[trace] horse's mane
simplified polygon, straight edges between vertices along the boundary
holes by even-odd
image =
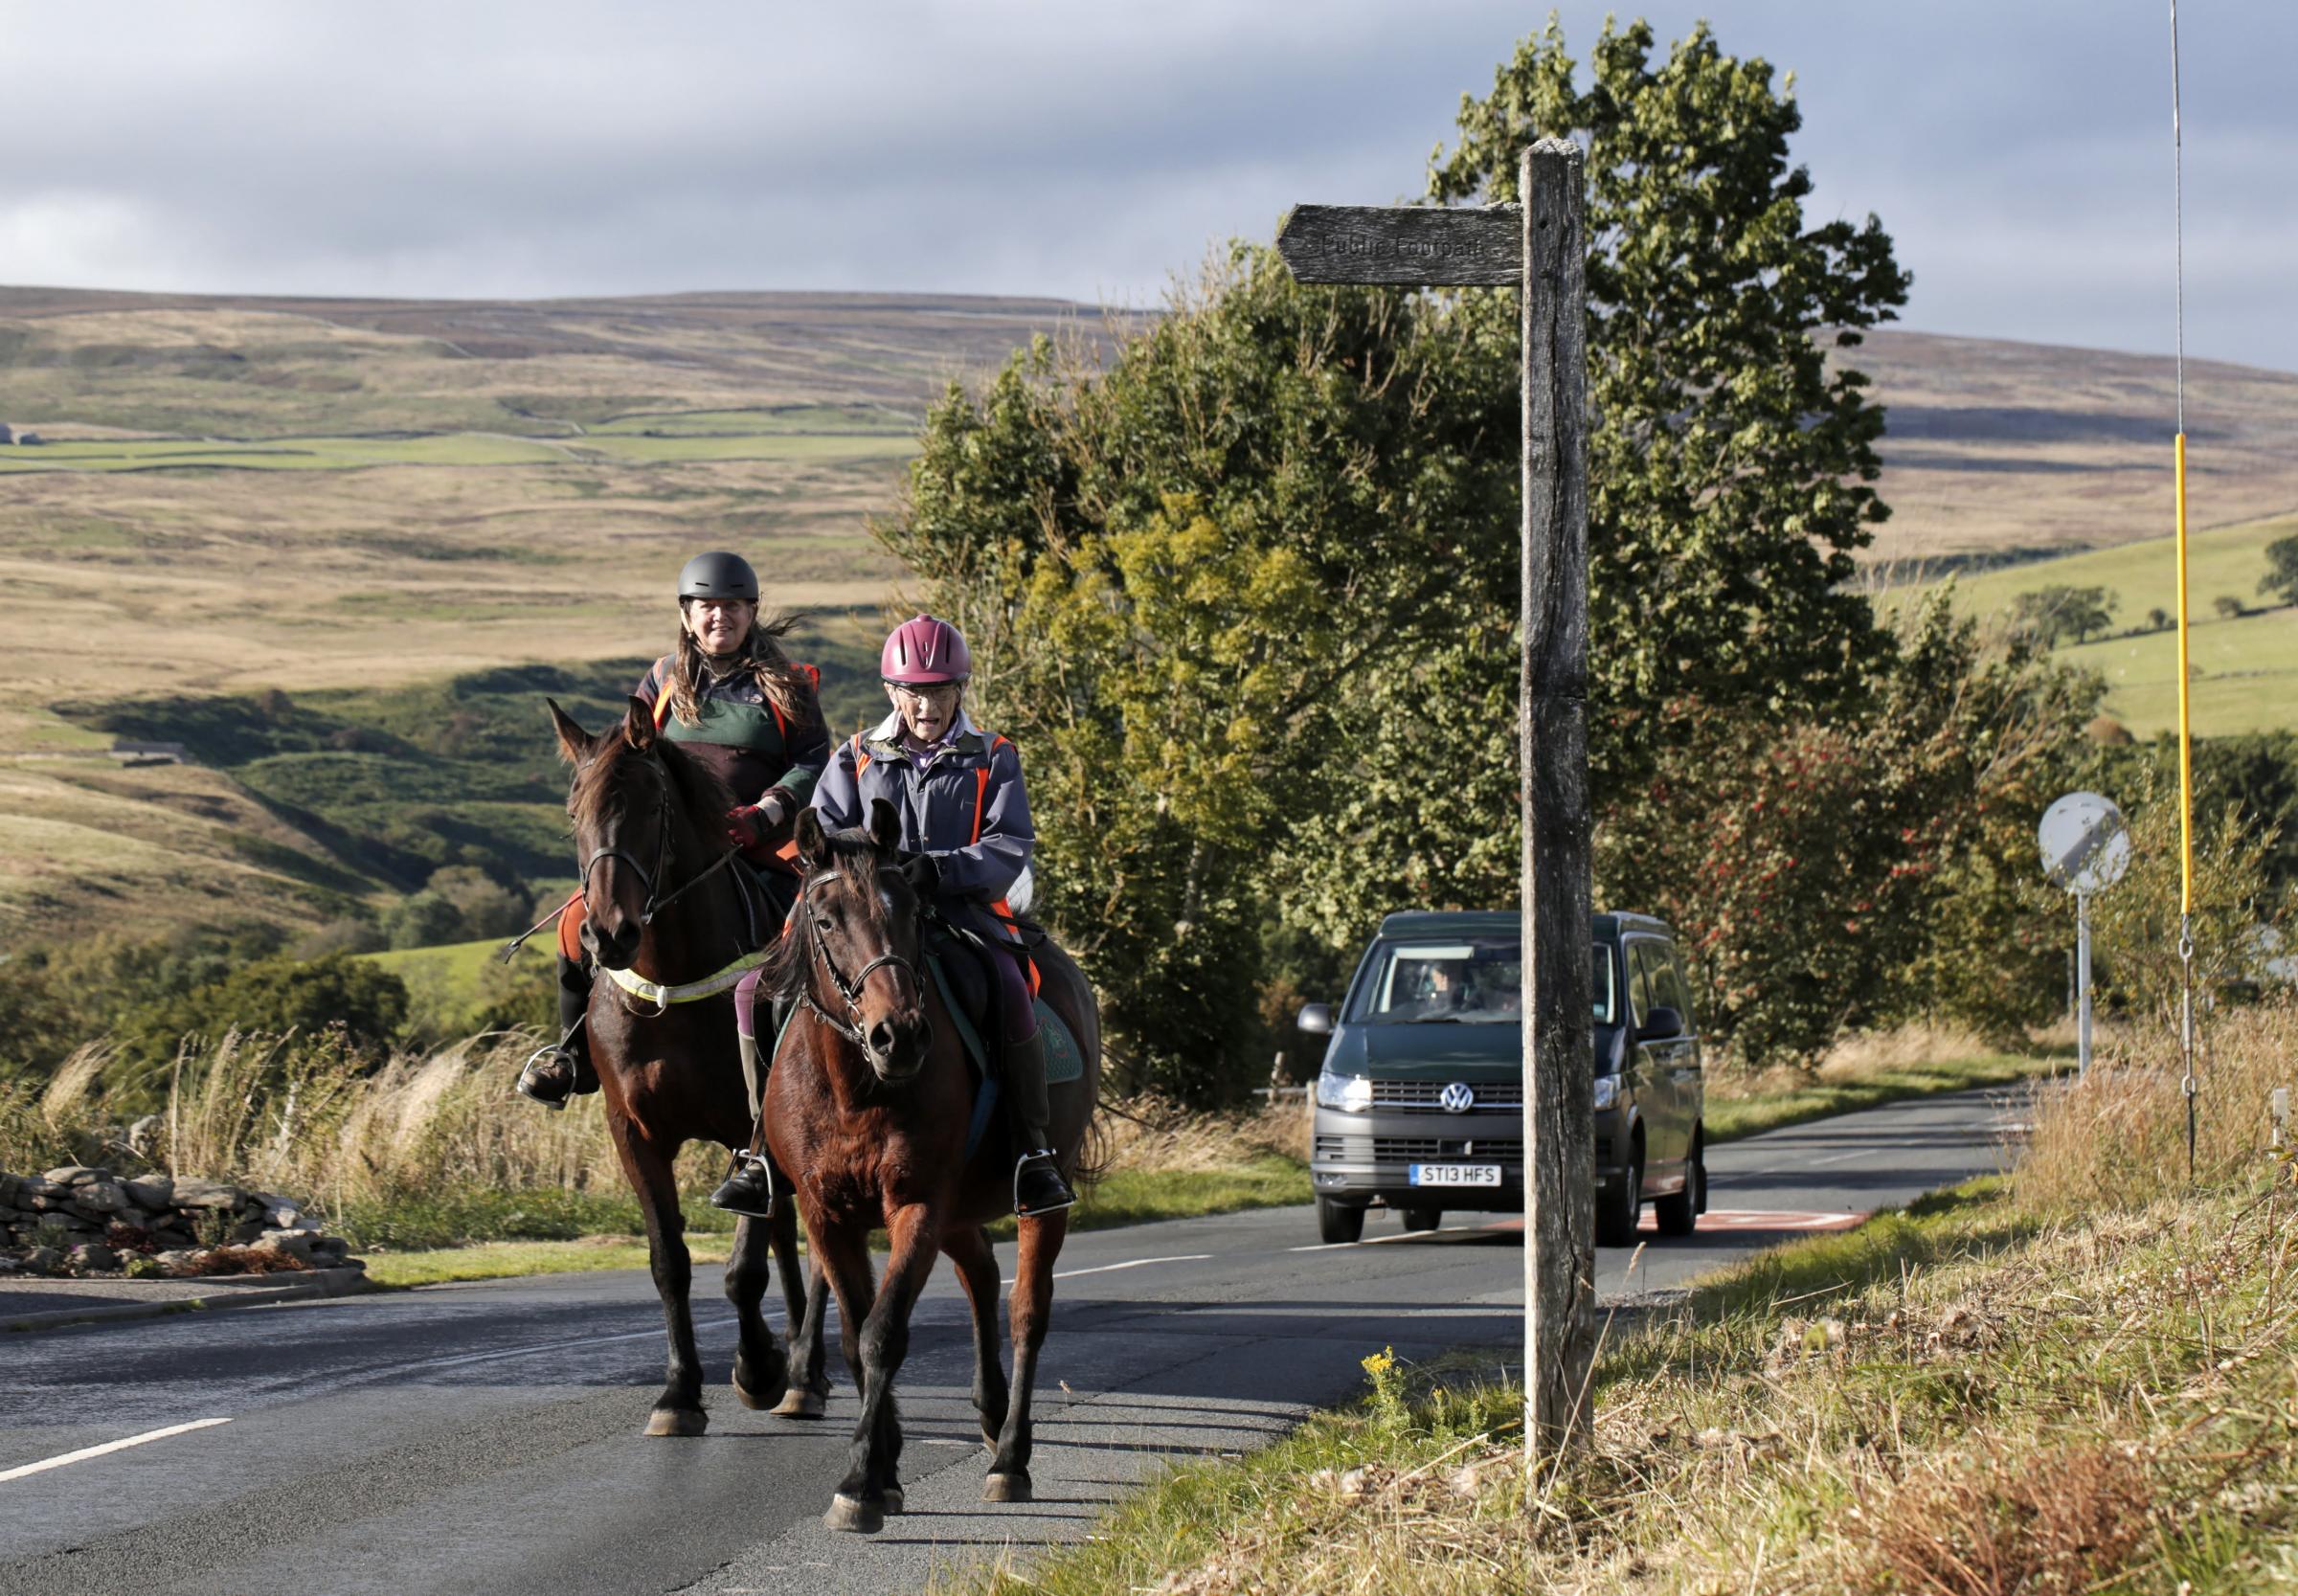
[[[834,872],[866,891],[874,890],[877,852],[874,841],[866,829],[854,828],[825,834],[826,856],[813,875]],[[805,984],[810,958],[810,939],[794,922],[791,933],[778,938],[762,969],[761,985],[774,997],[794,998]]]
[[[711,822],[735,805],[732,790],[714,771],[670,739],[657,737],[650,750],[660,756],[689,823],[712,836]],[[579,824],[601,820],[615,791],[616,776],[623,759],[636,753],[619,729],[601,735],[591,756],[576,769],[570,800],[570,812]]]

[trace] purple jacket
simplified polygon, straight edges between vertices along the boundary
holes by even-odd
[[[811,801],[824,828],[835,830],[865,825],[872,798],[885,798],[901,817],[901,847],[935,854],[944,892],[990,904],[1004,898],[1029,860],[1035,839],[1017,750],[1009,740],[980,731],[961,713],[950,737],[935,748],[922,770],[901,744],[898,715],[836,746]]]

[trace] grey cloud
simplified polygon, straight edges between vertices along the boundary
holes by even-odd
[[[495,295],[738,287],[949,289],[1149,300],[1222,237],[1266,236],[1292,200],[1391,199],[1413,193],[1464,90],[1478,92],[1540,10],[1453,0],[1121,5],[412,4],[389,9],[265,4],[124,11],[0,2],[0,143],[13,157],[0,187],[0,281],[226,289]],[[2149,349],[2168,344],[2168,41],[2157,11],[2058,1],[1846,6],[1837,0],[1736,0],[1716,22],[1724,48],[1796,71],[1806,124],[1795,150],[1816,176],[1815,215],[1880,214],[1918,276],[1908,325]],[[2198,353],[2298,366],[2298,341],[2270,269],[2286,259],[2298,114],[2281,79],[2298,47],[2298,7],[2242,0],[2189,14],[2190,340]],[[1718,7],[1666,2],[1650,8],[1664,37]],[[1566,37],[1585,54],[1602,7],[1566,6]]]

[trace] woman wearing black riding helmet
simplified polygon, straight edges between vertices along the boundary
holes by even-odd
[[[732,552],[713,551],[689,559],[679,577],[680,626],[675,651],[655,662],[634,692],[652,710],[663,734],[701,757],[742,801],[727,816],[728,835],[755,868],[778,923],[796,897],[796,874],[772,851],[811,796],[831,749],[811,667],[794,663],[779,645],[790,620],[758,618],[758,579],[749,563]],[[531,1057],[518,1081],[518,1091],[556,1109],[571,1095],[596,1090],[583,1022],[592,987],[592,973],[576,935],[583,918],[577,906],[561,916],[558,980],[561,1043]]]

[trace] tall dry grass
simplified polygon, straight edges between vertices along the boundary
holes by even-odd
[[[2141,1204],[2188,1189],[2187,1107],[2178,1038],[2162,1027],[2146,1024],[2108,1034],[2086,1080],[2067,1073],[2039,1089],[2028,1140],[2016,1165],[2014,1188],[2022,1203],[2065,1211]],[[2197,1031],[2193,1183],[2207,1188],[2241,1182],[2259,1174],[2271,1139],[2269,1107],[2275,1088],[2298,1088],[2298,1002],[2283,999],[2205,1017]]]
[[[477,1036],[430,1054],[394,1054],[377,1070],[322,1040],[227,1035],[212,1044],[190,1038],[160,1083],[121,1069],[116,1053],[100,1044],[77,1051],[34,1100],[19,1095],[0,1115],[0,1167],[28,1170],[85,1158],[292,1193],[336,1210],[389,1201],[405,1193],[462,1189],[593,1191],[620,1188],[597,1097],[579,1098],[566,1113],[549,1113],[510,1093],[520,1062],[539,1042],[522,1031]]]
[[[395,1053],[379,1069],[322,1039],[226,1036],[212,1044],[192,1038],[160,1077],[124,1068],[115,1051],[102,1044],[79,1049],[37,1095],[0,1087],[0,1168],[35,1171],[68,1161],[94,1161],[221,1180],[296,1196],[337,1217],[356,1216],[371,1237],[462,1234],[487,1222],[455,1198],[619,1197],[626,1190],[594,1094],[554,1114],[513,1095],[511,1088],[521,1062],[542,1039],[518,1031],[481,1035],[428,1053]],[[1105,1172],[1211,1173],[1235,1171],[1273,1157],[1306,1162],[1309,1115],[1300,1102],[1223,1113],[1197,1113],[1150,1095],[1105,1105],[1093,1161]],[[723,1153],[695,1146],[679,1162],[682,1192],[698,1198],[723,1176]],[[550,1227],[613,1220],[597,1203],[551,1208]],[[418,1225],[405,1218],[417,1208],[430,1210]]]

